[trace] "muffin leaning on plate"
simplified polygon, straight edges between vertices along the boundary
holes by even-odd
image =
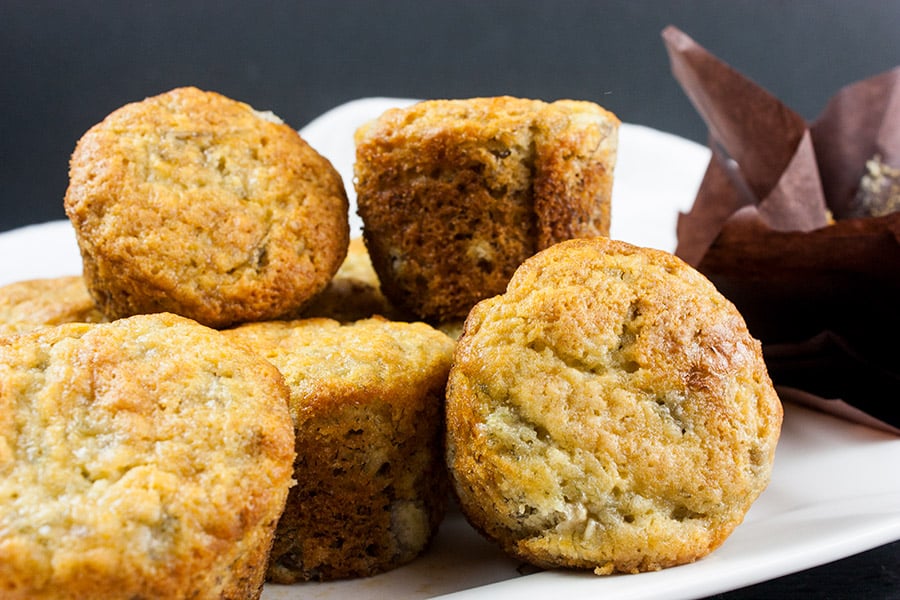
[[[513,555],[542,567],[592,568],[599,574],[655,570],[697,560],[722,544],[769,482],[783,411],[766,371],[759,342],[751,337],[738,311],[701,275],[671,254],[601,238],[562,242],[526,261],[513,277],[506,293],[478,304],[469,315],[455,355],[447,389],[447,456],[453,483],[463,511],[472,524]]]
[[[124,598],[243,599],[259,597],[274,529],[292,481],[293,431],[287,407],[288,392],[278,371],[267,362],[228,341],[219,333],[173,314],[129,317],[109,324],[67,324],[0,339],[0,596],[7,600],[117,599]]]
[[[349,235],[348,204],[342,180],[333,166],[300,138],[299,134],[274,116],[218,94],[191,88],[181,88],[119,108],[83,135],[72,154],[65,210],[75,229],[87,285],[102,311],[111,318],[164,311],[185,315],[209,326],[222,327],[241,322],[274,318],[297,309],[325,287],[345,256]]]
[[[246,324],[223,333],[266,358],[281,370],[291,391],[290,407],[296,430],[295,486],[291,491],[275,537],[267,577],[278,583],[366,576],[392,569],[412,560],[425,549],[443,517],[448,491],[443,455],[443,396],[454,343],[449,337],[423,323],[399,323],[376,318],[342,324],[331,318]]]
[[[477,301],[501,292],[517,266],[533,253],[563,239],[609,235],[610,200],[617,149],[618,118],[591,102],[564,100],[549,102],[508,97],[425,101],[403,109],[392,109],[358,130],[356,137],[355,187],[365,240],[385,295],[399,308],[435,324],[463,318]]]

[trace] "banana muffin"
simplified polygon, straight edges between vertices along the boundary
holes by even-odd
[[[271,361],[282,372],[291,391],[290,407],[296,431],[295,487],[291,489],[284,514],[278,524],[268,570],[268,579],[278,583],[368,576],[397,567],[414,559],[425,549],[443,517],[448,490],[443,451],[443,397],[454,341],[423,323],[401,323],[375,318],[342,324],[329,318],[247,324],[224,333]]]
[[[288,391],[274,366],[225,339],[220,333],[172,314],[133,317],[106,324],[66,324],[0,338],[0,596],[7,600],[112,599],[130,598],[243,599],[259,597],[273,534],[292,480],[293,430],[287,406]]]
[[[389,302],[381,292],[379,279],[373,268],[362,238],[356,237],[350,240],[346,258],[332,280],[328,284],[325,289],[304,306],[297,318],[325,317],[345,322],[358,320],[378,315],[393,320],[406,320],[404,315]]]
[[[477,301],[501,292],[519,263],[539,250],[565,239],[609,235],[610,201],[617,152],[618,118],[593,102],[563,100],[552,102],[506,97],[455,100],[428,100],[403,109],[391,109],[356,133],[355,187],[365,240],[385,295],[397,306],[435,324],[463,318]]]
[[[527,260],[513,277],[505,294],[479,303],[469,315],[455,355],[447,389],[447,458],[453,483],[465,515],[474,526],[512,555],[539,566],[586,568],[601,574],[655,570],[697,560],[717,548],[743,519],[748,508],[768,484],[783,412],[763,362],[760,344],[751,337],[740,314],[704,277],[671,254],[599,238],[563,242]]]
[[[81,276],[60,276],[62,277],[28,280],[11,283],[0,287],[0,334],[22,332],[42,327],[74,322],[97,323],[106,321],[105,317],[97,307]]]
[[[74,226],[83,261],[86,284],[103,312],[110,318],[157,312],[173,312],[214,327],[277,317],[297,309],[324,288],[344,259],[349,238],[348,203],[342,180],[329,161],[313,150],[295,131],[270,113],[260,112],[243,103],[194,88],[181,88],[118,108],[79,139],[70,162],[70,179],[65,198],[65,211]]]

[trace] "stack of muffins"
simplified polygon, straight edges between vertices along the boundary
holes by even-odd
[[[9,598],[131,597],[258,598],[265,580],[286,583],[373,575],[403,565],[422,553],[437,530],[452,490],[471,524],[512,554],[541,567],[572,566],[608,573],[657,569],[698,559],[723,542],[768,481],[782,413],[754,341],[736,311],[697,273],[670,255],[607,240],[618,125],[616,117],[592,103],[494,98],[430,101],[387,112],[358,131],[355,181],[364,239],[350,240],[347,195],[336,169],[278,118],[212,92],[183,87],[118,109],[84,135],[73,153],[65,207],[81,249],[84,277],[25,282],[0,288],[0,589]]]

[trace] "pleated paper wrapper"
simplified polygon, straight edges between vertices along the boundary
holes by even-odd
[[[662,31],[673,74],[708,127],[712,156],[690,212],[678,216],[676,254],[708,277],[742,312],[753,335],[761,340],[769,372],[783,400],[803,402],[839,416],[900,434],[900,263],[900,194],[900,67],[849,85],[832,96],[819,118],[810,123],[764,89],[706,50],[683,32],[671,26]]]

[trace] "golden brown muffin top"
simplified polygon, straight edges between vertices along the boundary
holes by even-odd
[[[0,334],[28,331],[43,326],[49,326],[73,322],[96,323],[107,321],[105,317],[98,309],[89,293],[81,276],[61,276],[63,277],[29,280],[11,283],[0,287]]]
[[[282,373],[291,391],[291,410],[296,424],[313,415],[328,414],[346,403],[390,403],[397,416],[421,398],[421,390],[434,388],[434,382],[446,378],[455,342],[446,335],[423,323],[402,323],[376,317],[343,324],[332,319],[318,318],[290,321],[275,321],[246,324],[223,333],[270,360]]]
[[[702,275],[668,253],[599,238],[564,242],[534,256],[515,273],[505,294],[482,302],[469,314],[447,386],[449,457],[463,501],[474,512],[476,525],[504,542],[511,552],[538,564],[596,568],[600,572],[649,570],[695,560],[723,542],[768,483],[783,412],[762,360],[760,343],[751,337],[740,314]]]
[[[509,133],[524,124],[533,124],[537,127],[557,128],[566,127],[571,120],[582,118],[592,122],[599,116],[614,126],[618,124],[617,117],[593,102],[567,99],[550,102],[510,96],[496,96],[459,99],[437,99],[421,101],[409,106],[388,109],[377,118],[362,125],[355,133],[356,144],[377,140],[401,139],[411,135],[427,137],[448,130],[453,130],[463,133],[468,132],[480,138],[490,137],[494,134],[501,136],[495,138],[498,143],[502,141],[504,132]],[[464,134],[462,140],[467,141]]]
[[[121,598],[126,597],[219,598],[233,563],[258,549],[246,546],[266,540],[257,530],[271,529],[283,506],[292,477],[293,429],[287,409],[287,391],[278,372],[269,364],[228,341],[217,332],[172,314],[133,317],[101,325],[69,324],[0,339],[0,594],[5,598]],[[241,597],[250,597],[259,590],[243,589]]]
[[[172,311],[213,326],[278,316],[300,305],[325,286],[344,258],[349,235],[347,197],[340,177],[331,164],[274,115],[256,111],[246,104],[194,88],[181,88],[119,108],[90,130],[78,141],[70,163],[70,181],[65,200],[66,212],[75,227],[90,288],[107,314],[118,316],[146,312]]]

